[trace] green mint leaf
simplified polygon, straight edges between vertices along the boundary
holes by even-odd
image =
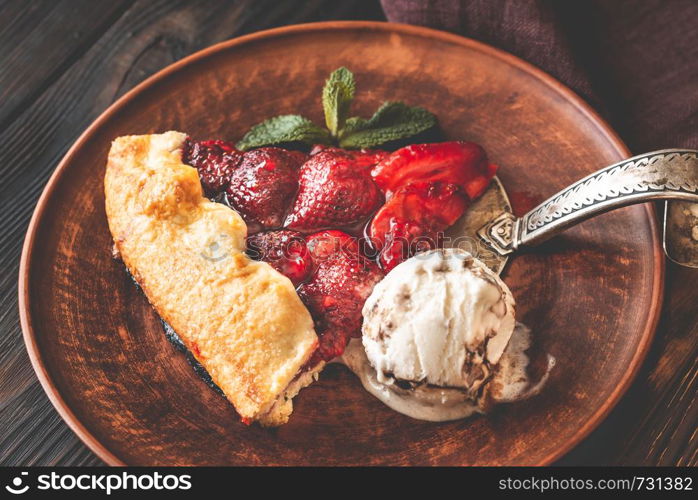
[[[352,101],[355,93],[355,83],[353,74],[346,67],[340,67],[331,73],[324,86],[322,93],[322,101],[325,117],[326,125],[333,137],[338,137],[339,131],[343,128]]]
[[[350,118],[346,122],[339,139],[339,146],[345,148],[372,148],[390,141],[406,138],[424,131],[436,125],[437,121],[435,115],[420,107],[412,107],[400,102],[384,102],[369,120],[357,117]]]
[[[242,151],[258,147],[285,143],[300,142],[310,145],[317,144],[332,144],[331,137],[327,130],[318,126],[310,120],[300,115],[281,115],[266,120],[252,127],[235,146]]]

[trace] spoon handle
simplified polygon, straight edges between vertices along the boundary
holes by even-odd
[[[505,212],[481,228],[477,234],[501,255],[507,255],[522,246],[536,245],[574,225],[602,213],[629,205],[659,199],[674,199],[698,203],[698,151],[687,149],[665,149],[636,156],[606,167],[576,182],[550,198],[519,218]]]

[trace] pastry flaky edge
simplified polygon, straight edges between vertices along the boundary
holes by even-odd
[[[161,134],[119,137],[111,144],[105,176],[105,205],[110,230],[118,253],[158,314],[175,330],[198,361],[203,365],[245,422],[259,421],[263,425],[274,426],[286,423],[293,409],[291,398],[316,378],[323,366],[299,373],[319,343],[310,314],[301,301],[290,280],[266,263],[250,260],[244,252],[247,229],[243,220],[233,209],[205,199],[196,168],[183,164],[181,156],[186,134],[171,131]]]

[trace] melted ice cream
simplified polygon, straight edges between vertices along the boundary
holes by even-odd
[[[527,373],[529,359],[525,352],[530,344],[530,329],[518,322],[510,340],[491,378],[486,383],[481,394],[471,397],[464,391],[423,385],[413,388],[399,387],[395,382],[389,383],[380,382],[375,370],[369,362],[360,339],[352,339],[343,355],[338,361],[345,365],[358,376],[366,390],[393,410],[416,419],[436,422],[462,419],[477,413],[485,413],[493,404],[521,401],[537,394],[545,384],[556,360],[548,355],[548,366],[545,375],[537,382],[533,383]]]
[[[537,393],[547,379],[547,374],[537,383],[533,384],[527,375],[529,360],[525,353],[530,345],[530,331],[514,319],[514,300],[506,284],[481,262],[462,250],[452,249],[434,251],[418,255],[400,264],[377,285],[365,304],[362,340],[353,339],[341,359],[361,380],[365,389],[393,409],[414,418],[431,421],[444,421],[464,418],[476,412],[485,412],[493,403],[517,401]],[[548,373],[555,361],[549,358]]]

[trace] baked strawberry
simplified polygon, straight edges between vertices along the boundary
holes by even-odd
[[[183,162],[197,168],[202,186],[207,196],[214,197],[223,192],[242,157],[242,153],[236,149],[233,143],[218,140],[202,141],[194,141],[188,138],[183,146],[182,157]]]
[[[226,191],[230,205],[238,211],[248,225],[248,231],[255,232],[264,229],[272,229],[281,227],[285,214],[298,187],[298,169],[307,156],[303,153],[272,147],[266,147],[245,152],[237,169],[232,173]]]
[[[310,276],[312,269],[312,258],[302,234],[294,231],[282,230],[278,231],[261,232],[247,238],[248,253],[253,259],[267,262],[278,271],[287,276],[296,287]]]
[[[470,201],[475,199],[483,193],[496,171],[496,166],[489,164],[484,150],[477,144],[466,142],[449,142],[445,143],[412,145],[396,151],[377,165],[372,171],[372,175],[377,183],[386,194],[388,201],[376,214],[370,225],[369,232],[372,244],[380,252],[379,261],[386,272],[419,251],[437,247],[443,231],[456,222],[466,209]]]
[[[399,188],[414,182],[442,182],[460,186],[470,200],[474,200],[483,193],[496,171],[497,167],[489,163],[484,148],[472,142],[453,141],[449,142],[411,145],[397,150],[378,164],[372,171],[373,178],[388,197]]]
[[[329,361],[343,352],[350,337],[360,337],[362,317],[361,311],[365,301],[372,291],[375,284],[382,279],[383,273],[377,265],[362,254],[356,239],[341,231],[333,230],[320,232],[307,237],[307,246],[312,255],[315,268],[313,275],[298,288],[298,293],[313,317],[320,342],[318,349],[309,363],[310,367],[322,360]]]
[[[401,262],[418,252],[439,247],[441,243],[442,232],[458,220],[468,206],[468,202],[457,185],[438,182],[417,182],[398,189],[389,200],[376,214],[369,228],[369,234],[373,245],[379,252],[379,260],[386,273]]]
[[[286,227],[306,232],[327,228],[355,229],[369,218],[382,203],[384,198],[379,188],[371,178],[370,169],[374,164],[373,154],[354,153],[334,148],[327,148],[311,156],[300,168],[299,191],[292,208],[285,222]]]

